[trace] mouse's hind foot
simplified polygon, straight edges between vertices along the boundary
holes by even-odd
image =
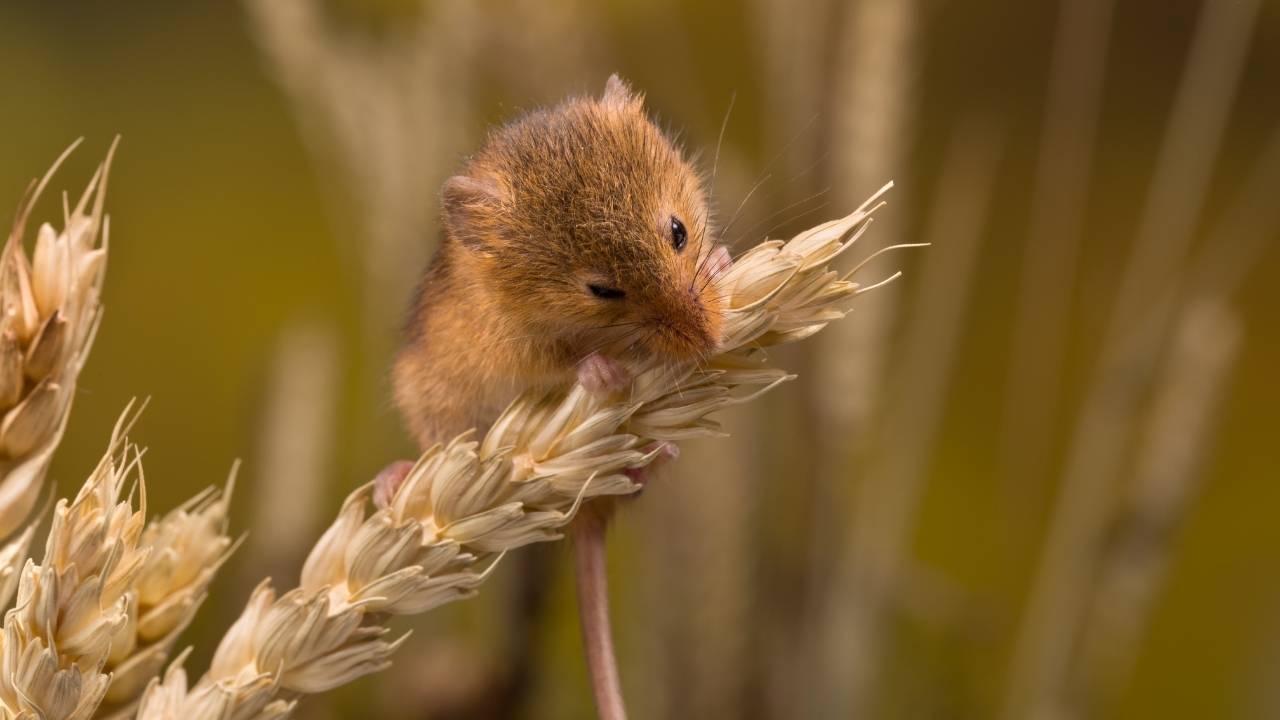
[[[680,453],[679,447],[674,443],[659,440],[642,449],[647,452],[657,451],[655,457],[645,466],[623,470],[625,475],[642,488],[646,487],[655,472],[660,471],[679,457]]]

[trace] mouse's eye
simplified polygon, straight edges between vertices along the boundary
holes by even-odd
[[[686,229],[683,223],[673,215],[670,220],[671,228],[671,238],[673,246],[677,252],[682,251],[687,243],[688,237]]]
[[[622,289],[594,284],[589,284],[588,289],[595,297],[603,299],[621,299],[625,297],[626,293]]]

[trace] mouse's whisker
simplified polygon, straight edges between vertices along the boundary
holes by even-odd
[[[663,359],[663,363],[662,374],[668,378],[668,382],[672,384],[678,397],[683,398],[683,392],[677,372],[673,369],[671,359],[668,357]]]
[[[677,395],[683,400],[684,396],[683,393],[693,379],[687,371],[687,366],[677,362],[673,361],[670,363],[671,373],[671,380],[676,389]]]
[[[628,348],[628,350],[637,343],[641,342],[646,336],[646,328],[639,326],[618,338],[616,342],[619,346],[631,338],[636,338]]]
[[[530,334],[499,338],[493,338],[483,343],[482,347],[485,349],[495,348],[506,343],[515,342],[541,337],[543,337],[544,333],[532,333]]]
[[[828,193],[832,189],[828,186],[794,202],[790,203],[758,221],[743,231],[735,242],[741,242],[744,238],[752,236],[755,230],[767,223],[792,210],[819,198]],[[765,232],[765,238],[779,226],[775,226]],[[785,222],[791,222],[798,218],[792,217]],[[804,211],[812,212],[812,209]]]
[[[731,95],[729,103],[721,125],[715,151],[710,186],[714,189],[718,171],[718,166],[721,149],[730,117],[736,101],[736,90]]]
[[[621,352],[625,356],[631,353],[647,338],[643,335],[642,335],[636,339]],[[637,359],[640,359],[642,353],[636,352]]]
[[[779,151],[765,166],[763,171],[771,170],[786,154],[796,142],[814,127],[819,115],[818,113],[813,113],[809,118],[783,146]]]
[[[730,220],[721,231],[722,235],[726,235],[740,217],[747,203],[759,188],[767,181],[772,178],[772,174],[768,174],[756,182],[748,192],[738,206]]]
[[[623,322],[614,323],[593,327],[592,330],[603,330],[627,327],[633,327],[643,324],[639,321],[625,321]]]
[[[696,293],[701,294],[711,282],[716,281],[728,268],[731,262],[718,268],[711,262],[721,245],[716,245],[700,261],[693,280],[696,284],[701,277],[702,284],[696,288]],[[732,249],[727,245],[723,245],[726,255]],[[704,270],[706,275],[702,277]]]
[[[732,264],[732,260],[729,264],[722,267],[719,272],[709,271],[701,284],[696,291],[700,294],[713,283],[719,283],[725,272]],[[728,252],[728,247],[725,251]]]
[[[718,282],[722,274],[712,271],[708,271],[705,278],[701,278],[701,283],[696,290],[699,295],[709,286],[714,282]],[[695,282],[699,279],[696,275],[695,277]]]
[[[788,179],[788,184],[792,184],[813,171],[829,158],[831,153],[827,150],[819,154],[817,158],[810,164]]]
[[[733,298],[730,294],[718,293],[710,296],[710,301],[717,302],[726,303]]]
[[[644,328],[642,323],[631,323],[636,326],[619,336],[607,338],[597,343],[583,354],[581,358],[574,363],[575,367],[579,366],[584,362],[592,355],[602,350],[611,345],[617,346],[621,344],[631,337],[643,332]]]
[[[771,227],[763,233],[766,237],[778,229],[802,219],[828,207],[831,203],[827,200],[814,206],[792,215],[784,219]]]
[[[700,257],[698,259],[694,272],[694,282],[698,279],[706,266],[707,268],[707,263],[715,251],[715,245],[713,244],[711,248]]]
[[[705,285],[698,286],[698,284],[703,278],[703,272],[709,267],[705,264],[708,262],[707,258],[703,258],[695,268],[694,275],[690,283],[689,289],[700,292]]]
[[[739,206],[733,217],[723,230],[721,234],[726,234],[739,217],[747,202],[759,187],[772,176],[771,170],[786,154],[796,142],[808,132],[814,125],[819,116],[815,113],[788,141],[780,150],[765,166],[762,171],[763,178],[754,184],[752,188]],[[805,169],[801,174],[809,170]]]

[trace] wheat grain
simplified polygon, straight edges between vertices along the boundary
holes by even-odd
[[[32,522],[23,531],[0,547],[0,607],[7,606],[18,586],[22,568],[26,561],[35,530],[36,523]]]

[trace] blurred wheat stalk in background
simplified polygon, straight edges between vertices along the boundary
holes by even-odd
[[[1280,133],[1260,159],[1223,226],[1210,234],[1199,259],[1189,255],[1246,60],[1260,2],[1202,3],[1184,76],[1105,340],[1064,469],[1056,465],[1055,432],[1065,425],[1082,243],[1089,225],[1092,163],[1097,145],[1113,13],[1111,1],[1060,2],[1018,293],[1009,310],[1016,318],[995,467],[1015,505],[999,543],[1015,548],[1039,538],[1028,505],[1063,472],[1053,524],[1004,687],[1007,717],[1092,717],[1111,709],[1126,683],[1180,526],[1200,479],[1199,456],[1214,438],[1213,409],[1223,398],[1239,342],[1239,322],[1228,299],[1276,230],[1276,209],[1261,199],[1280,173]],[[828,608],[820,620],[758,614],[776,638],[763,681],[772,716],[788,717],[807,707],[834,717],[956,713],[950,689],[920,666],[894,668],[900,654],[918,663],[938,650],[918,648],[919,623],[895,625],[895,620],[924,613],[930,639],[939,630],[963,633],[966,643],[945,642],[968,662],[987,649],[972,634],[983,631],[990,599],[956,592],[948,582],[922,576],[913,545],[929,481],[943,487],[964,472],[930,473],[960,353],[964,334],[985,324],[964,317],[985,234],[999,232],[983,212],[1002,176],[999,151],[1005,133],[997,114],[979,108],[955,122],[931,200],[910,210],[929,219],[920,235],[937,247],[924,258],[916,302],[908,309],[900,343],[858,340],[863,329],[888,334],[895,309],[890,293],[821,341],[859,349],[855,363],[831,351],[815,355],[814,408],[819,485],[795,490],[816,500],[799,531],[811,533],[812,557],[829,558],[831,518],[848,517],[847,563],[832,576],[827,562],[812,562],[809,584],[786,588],[803,608],[817,593]],[[827,113],[840,132],[811,154],[831,153],[830,172],[847,191],[860,172],[892,155],[898,163],[914,139],[906,124],[883,125],[910,104],[913,28],[929,20],[910,3],[854,2],[832,14],[832,4],[816,0],[798,8],[763,0],[768,90],[790,100],[771,124]],[[825,71],[837,93],[833,102],[807,88]],[[812,48],[822,43],[824,25],[848,28],[824,53]],[[832,501],[832,487],[858,482],[852,504]],[[818,642],[796,643],[791,628],[805,621]],[[791,551],[769,570],[784,577],[797,553]],[[878,101],[846,104],[841,98],[869,96]],[[1196,353],[1187,346],[1213,342],[1216,348]],[[1128,461],[1136,464],[1132,481],[1124,477]],[[912,687],[909,701],[893,681]],[[1136,428],[1151,428],[1140,444]]]
[[[334,21],[323,3],[312,0],[244,0],[249,23],[270,70],[297,109],[296,119],[317,163],[337,170],[320,175],[339,180],[327,190],[349,192],[355,201],[363,232],[336,234],[361,238],[345,247],[363,267],[364,317],[372,340],[393,323],[404,292],[430,255],[433,203],[426,201],[436,194],[467,125],[469,75],[451,71],[439,58],[447,55],[463,66],[475,15],[469,3],[444,3],[386,31],[388,36],[374,39]]]
[[[324,203],[344,255],[358,268],[359,335],[344,342],[335,326],[301,322],[280,340],[279,372],[299,372],[297,378],[276,374],[269,414],[264,420],[261,464],[270,472],[283,457],[327,466],[341,461],[341,449],[321,444],[325,433],[341,433],[352,439],[351,447],[370,449],[377,458],[388,452],[396,435],[383,408],[383,356],[390,354],[403,299],[431,253],[434,198],[465,132],[470,92],[467,73],[446,72],[440,57],[462,58],[470,43],[473,11],[469,3],[446,3],[374,38],[336,22],[325,3],[314,0],[243,0],[246,18],[267,70],[282,89],[330,201]],[[290,521],[282,523],[265,512],[271,505],[262,502],[255,529],[270,527],[267,533],[254,533],[254,544],[263,540],[268,562],[249,571],[261,572],[292,561],[306,549],[310,530],[324,521],[314,505],[300,504]],[[297,467],[282,473],[262,473],[272,481],[261,485],[260,493],[319,498],[328,478]],[[360,397],[373,400],[339,413],[341,388],[317,385],[343,365],[356,369]],[[275,425],[292,413],[304,413],[315,434],[290,433],[287,444]],[[287,352],[299,342],[311,343],[306,353]]]
[[[1224,137],[1232,99],[1238,87],[1260,1],[1204,4],[1150,185],[1095,368],[1069,444],[1061,486],[1012,660],[1004,710],[1006,718],[1085,716],[1101,690],[1092,687],[1072,688],[1072,675],[1092,672],[1078,668],[1081,637],[1088,634],[1088,614],[1096,593],[1106,595],[1107,574],[1116,563],[1104,541],[1117,517],[1116,488],[1123,487],[1123,476],[1139,413],[1162,355],[1179,351],[1169,339],[1183,300],[1179,297],[1193,268],[1191,252],[1197,221],[1206,201],[1213,163]],[[1207,365],[1207,372],[1226,372],[1228,358]],[[1234,241],[1209,250],[1230,255]]]

